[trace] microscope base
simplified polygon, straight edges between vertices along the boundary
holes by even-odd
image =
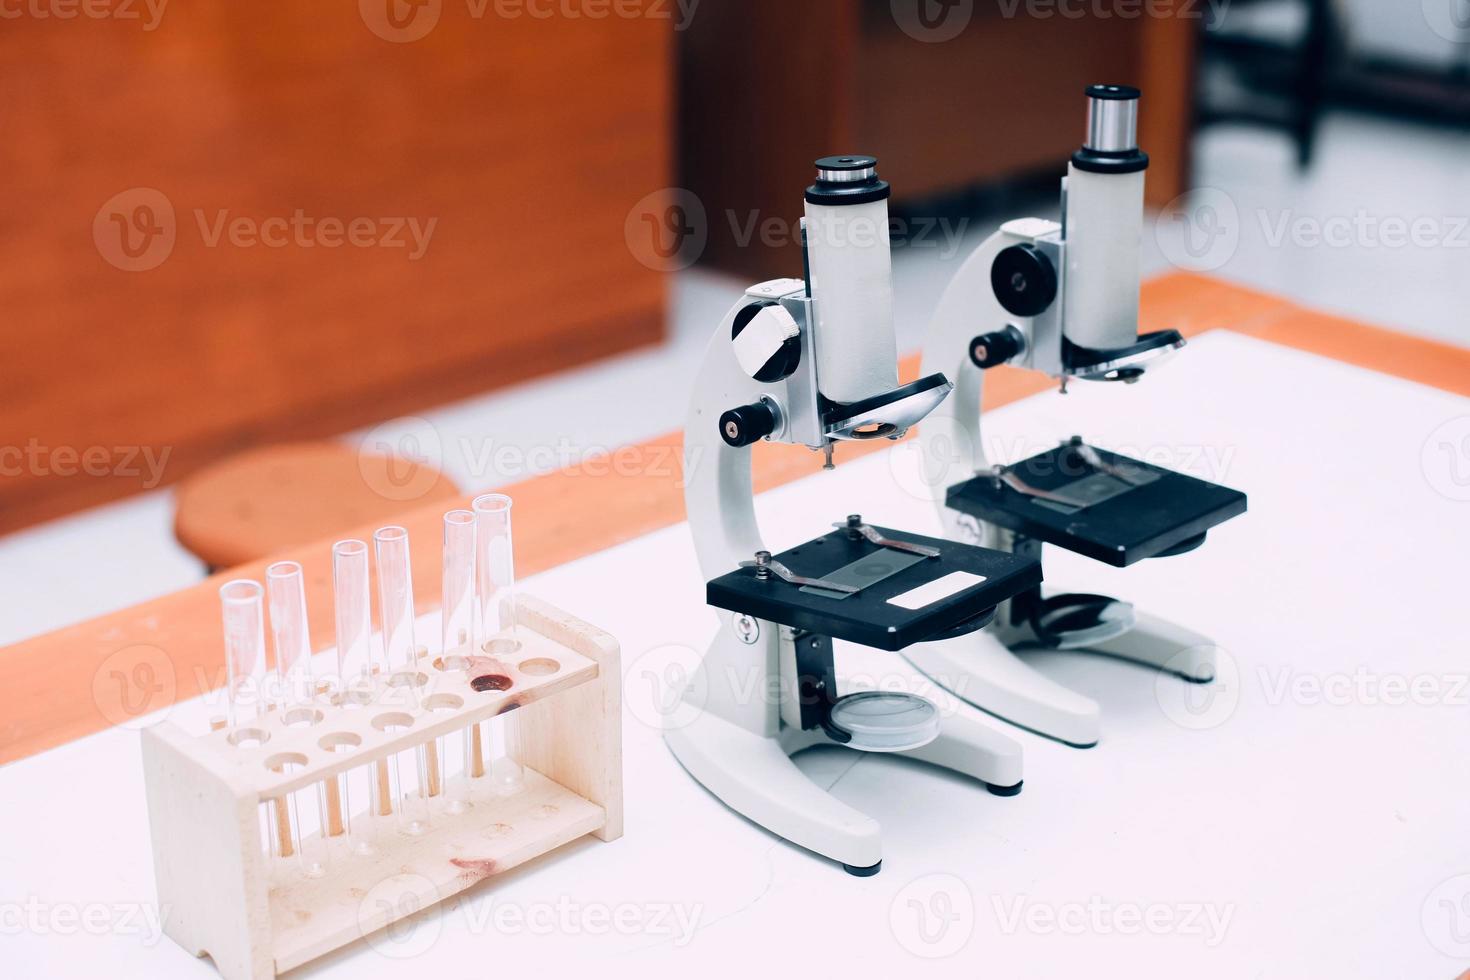
[[[838,745],[819,730],[801,731],[784,725],[777,737],[765,737],[706,711],[686,725],[665,731],[665,740],[684,769],[727,806],[780,837],[842,864],[850,873],[860,876],[876,874],[882,861],[881,830],[878,822],[844,803],[808,779],[790,758],[799,751],[818,745]],[[963,706],[955,714],[945,717],[938,738],[922,747],[895,753],[971,776],[999,795],[1014,795],[1022,780],[1022,748],[1016,741],[986,724],[979,714]]]
[[[1089,650],[1151,666],[1194,683],[1207,683],[1214,680],[1217,648],[1212,640],[1196,632],[1144,612],[1136,612],[1136,622],[1132,629],[1114,638],[1091,645]]]
[[[902,652],[906,659],[937,684],[968,703],[1017,726],[1076,748],[1091,748],[1100,741],[1100,705],[1044,676],[999,640],[991,630],[947,640],[915,645]],[[1081,652],[1101,653],[1153,667],[1195,683],[1206,683],[1214,679],[1217,648],[1209,638],[1146,613],[1137,612],[1134,628],[1114,638],[1091,645]]]

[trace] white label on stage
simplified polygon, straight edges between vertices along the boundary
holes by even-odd
[[[985,581],[987,577],[963,571],[956,571],[926,584],[891,598],[887,602],[911,610],[920,609]]]

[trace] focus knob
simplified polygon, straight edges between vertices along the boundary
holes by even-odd
[[[732,325],[732,343],[737,361],[748,376],[759,382],[770,384],[784,379],[795,371],[800,361],[800,328],[793,316],[776,302],[762,302],[749,305],[738,313]]]
[[[1025,338],[1016,327],[1008,325],[1001,330],[980,335],[972,340],[970,347],[970,358],[977,367],[986,369],[1006,363],[1021,354],[1025,346]]]
[[[995,258],[991,272],[991,283],[994,294],[1004,309],[1016,316],[1033,317],[1047,309],[1056,297],[1058,285],[1057,274],[1050,260],[1035,246],[1028,244],[1017,244],[1002,250]]]
[[[778,420],[774,409],[766,402],[759,402],[726,411],[719,419],[720,435],[727,444],[736,448],[746,447],[775,432]]]

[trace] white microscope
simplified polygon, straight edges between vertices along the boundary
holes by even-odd
[[[1180,554],[1200,546],[1210,528],[1246,511],[1246,496],[1236,491],[1089,446],[1079,438],[1010,466],[990,466],[980,437],[980,397],[984,370],[1007,362],[1059,378],[1064,393],[1068,379],[1133,382],[1185,343],[1173,330],[1138,335],[1144,173],[1149,161],[1136,144],[1138,89],[1098,84],[1088,88],[1087,141],[1071,160],[1062,187],[1062,224],[1030,217],[1007,222],[966,260],[941,299],[924,349],[922,372],[943,372],[956,382],[954,396],[920,428],[920,455],[948,537],[1040,560],[1042,544],[1053,544],[1120,568],[1148,558]],[[1090,747],[1099,741],[1099,705],[1040,674],[1011,651],[1020,646],[1094,651],[1153,666],[1200,684],[1214,679],[1216,648],[1210,639],[1105,596],[1086,594],[1044,595],[1037,586],[1003,604],[989,629],[905,650],[905,656],[939,685],[998,717],[1077,747]]]
[[[785,839],[839,862],[856,876],[877,873],[882,856],[879,824],[808,780],[789,757],[818,743],[899,754],[968,774],[1000,796],[1020,791],[1021,747],[966,704],[942,717],[935,703],[914,694],[866,689],[833,659],[834,638],[893,652],[935,638],[964,636],[991,622],[998,604],[1040,586],[1040,562],[1034,557],[870,526],[860,516],[834,512],[831,531],[773,556],[763,544],[754,509],[750,446],[761,440],[800,445],[831,455],[835,440],[896,439],[939,406],[953,387],[942,372],[899,386],[893,320],[887,184],[880,180],[873,157],[850,156],[817,160],[818,180],[805,192],[805,277],[757,284],[727,313],[711,341],[697,377],[685,431],[686,507],[710,604],[722,610],[718,632],[664,734],[682,767],[728,806]]]

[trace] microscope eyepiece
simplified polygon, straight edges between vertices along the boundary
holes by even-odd
[[[1133,86],[1106,84],[1093,84],[1086,87],[1085,93],[1090,99],[1124,101],[1140,99],[1141,91]]]
[[[1086,134],[1082,148],[1073,156],[1073,164],[1080,169],[1100,173],[1131,173],[1147,168],[1148,157],[1139,150],[1137,142],[1137,123],[1140,92],[1136,87],[1118,85],[1090,85],[1085,90],[1088,102]]]
[[[888,184],[877,177],[877,158],[867,155],[826,156],[815,161],[817,172],[816,182],[806,189],[805,199],[810,203],[834,206],[862,204],[887,199],[891,192]]]
[[[1119,153],[1137,150],[1137,114],[1139,94],[1137,89],[1119,86],[1090,86],[1087,91],[1088,101],[1086,149],[1104,153]]]
[[[819,181],[834,183],[846,183],[859,182],[877,178],[877,161],[875,157],[858,155],[859,156],[826,157],[816,161]]]

